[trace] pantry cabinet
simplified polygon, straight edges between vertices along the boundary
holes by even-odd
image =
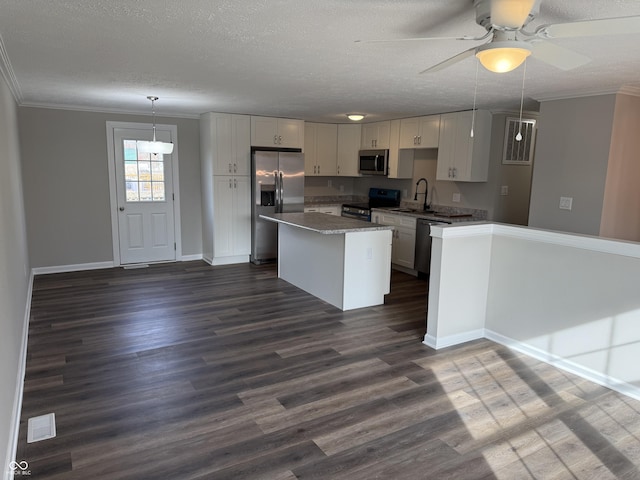
[[[404,149],[409,149],[438,148],[439,144],[440,115],[432,115],[428,116],[402,119],[400,126],[399,148]]]
[[[251,182],[249,176],[214,176],[214,245],[216,258],[241,256],[250,254],[251,244]]]
[[[305,150],[304,154],[305,160],[305,175],[310,176],[333,176],[337,175],[337,156],[338,126],[335,124],[305,123],[304,129],[305,133],[304,140]]]
[[[299,148],[304,150],[304,121],[300,120],[268,117],[251,116],[251,146],[265,147]]]
[[[202,204],[203,256],[204,260],[213,265],[248,262],[251,248],[251,212],[250,203],[251,195],[250,166],[251,162],[250,133],[250,116],[210,112],[200,116],[200,139]]]
[[[475,121],[472,111],[468,111],[445,114],[440,115],[440,130],[436,177],[436,180],[474,182],[487,182],[490,153],[492,115],[489,111],[477,110],[475,114]],[[472,125],[473,123],[473,138],[471,135]]]

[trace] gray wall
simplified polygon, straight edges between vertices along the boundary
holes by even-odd
[[[8,462],[21,459],[10,458],[14,429],[14,420],[17,413],[16,395],[22,382],[21,349],[26,317],[29,288],[30,267],[27,244],[20,161],[18,134],[18,125],[15,102],[2,76],[0,76],[0,333],[0,423],[0,450],[2,457],[2,472],[10,471]]]
[[[529,226],[592,235],[599,235],[616,98],[615,94],[599,96],[543,102],[541,106],[529,214]],[[560,196],[573,197],[573,207],[571,211],[559,209]]]
[[[18,112],[29,248],[33,267],[62,266],[109,261],[113,261],[106,134],[106,121],[150,123],[150,116],[140,116],[24,107]],[[202,253],[201,222],[199,139],[199,123],[197,119],[187,119],[159,117],[157,123],[178,125],[178,139],[182,241],[183,255]]]

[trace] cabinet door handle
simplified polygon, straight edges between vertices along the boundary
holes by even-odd
[[[232,166],[230,162],[228,165],[228,169],[229,173],[232,173]]]
[[[317,167],[318,166],[314,165],[314,172],[312,173],[316,174],[317,172]]]
[[[416,137],[418,138],[418,145],[421,145],[421,136]]]
[[[229,187],[231,190],[232,186],[232,179],[229,179]]]
[[[340,166],[337,166],[337,174],[340,174]]]
[[[238,180],[234,179],[234,188],[237,188],[237,181]]]
[[[319,164],[318,166],[318,174],[320,174],[320,168],[321,168]]]
[[[278,136],[278,144],[281,144],[282,142],[282,136]]]
[[[233,165],[233,172],[236,173],[237,173],[237,165],[235,162]]]
[[[277,146],[278,140],[278,136],[276,135],[274,135],[274,144],[276,144]]]
[[[415,136],[414,135],[413,144],[416,145],[417,145],[417,138],[419,137]]]
[[[456,178],[457,174],[457,168],[454,167],[453,170],[453,177]]]

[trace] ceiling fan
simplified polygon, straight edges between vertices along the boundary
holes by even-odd
[[[405,40],[447,40],[480,41],[490,38],[488,42],[471,48],[424,70],[419,73],[433,73],[444,69],[469,57],[475,55],[483,66],[492,72],[501,73],[512,71],[522,64],[529,55],[537,59],[563,70],[570,70],[581,66],[591,61],[589,57],[545,40],[566,38],[640,33],[640,16],[589,20],[540,26],[535,31],[528,31],[523,28],[539,13],[541,0],[474,0],[473,5],[476,12],[476,22],[488,31],[482,36],[414,38]]]

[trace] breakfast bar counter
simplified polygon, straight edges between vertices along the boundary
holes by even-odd
[[[264,219],[278,223],[278,277],[343,310],[347,310],[383,304],[384,295],[390,292],[392,227],[321,213],[281,213],[260,216]]]

